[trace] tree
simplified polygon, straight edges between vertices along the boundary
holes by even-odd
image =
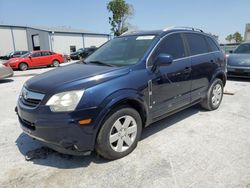
[[[231,43],[231,42],[233,39],[233,35],[231,34],[229,35],[224,39],[226,40]]]
[[[230,42],[234,41],[234,42],[238,43],[243,42],[243,38],[239,32],[234,32],[236,33],[232,34],[229,35],[224,39]]]
[[[109,17],[109,22],[111,25],[111,31],[115,34],[113,35],[118,36],[120,35],[128,30],[128,23],[126,23],[126,21],[129,17],[133,15],[134,10],[132,5],[130,5],[123,0],[112,0],[107,4],[107,8],[109,12],[112,12],[112,17]]]
[[[235,32],[233,35],[233,37],[236,43],[243,42],[243,38],[239,32]]]

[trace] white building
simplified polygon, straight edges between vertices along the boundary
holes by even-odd
[[[246,24],[245,33],[244,40],[246,41],[250,41],[250,24]]]
[[[80,48],[85,48],[89,47],[94,46],[98,47],[104,43],[109,40],[110,36],[107,34],[94,33],[85,31],[86,30],[73,29],[65,27],[56,27],[52,28],[42,27],[22,26],[6,25],[0,25],[0,55],[2,55],[12,52],[10,51],[29,50],[29,51],[36,50],[50,50],[55,52],[59,52],[65,54],[70,54],[70,52],[74,51]]]

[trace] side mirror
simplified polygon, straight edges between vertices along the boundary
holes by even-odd
[[[232,54],[233,52],[233,50],[230,50],[229,53]]]
[[[32,56],[31,55],[28,56],[31,60]]]
[[[161,66],[165,66],[170,65],[173,61],[173,57],[171,55],[167,54],[159,54],[155,61],[153,66],[152,68],[153,72],[157,67]]]

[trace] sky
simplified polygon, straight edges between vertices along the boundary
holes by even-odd
[[[171,26],[188,26],[200,28],[207,32],[217,35],[219,35],[220,42],[225,42],[225,37],[237,31],[241,33],[244,38],[245,24],[250,22],[250,0],[166,0],[127,0],[125,1],[133,6],[135,11],[133,17],[127,21],[135,28],[142,30],[162,29]],[[106,6],[109,0],[23,0],[0,0],[0,24],[6,24],[42,26],[65,26],[79,29],[83,29],[94,32],[105,33],[110,33],[110,26],[108,20],[108,18],[111,14],[107,11]]]

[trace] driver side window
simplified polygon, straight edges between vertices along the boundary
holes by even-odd
[[[182,38],[180,34],[172,34],[163,39],[162,41],[158,46],[151,56],[148,63],[148,66],[152,66],[154,61],[155,61],[158,55],[162,53],[172,55],[173,59],[177,59],[182,58],[186,56],[185,50]]]

